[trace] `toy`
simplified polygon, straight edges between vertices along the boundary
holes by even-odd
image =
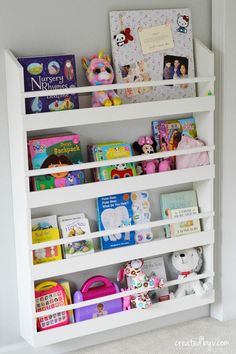
[[[184,250],[173,252],[171,259],[172,260],[172,264],[174,268],[178,274],[178,279],[183,279],[187,277],[193,277],[197,275],[201,268],[203,263],[203,251],[202,247],[195,247],[197,248],[192,248]],[[174,297],[178,298],[182,297],[186,295],[195,294],[199,296],[203,296],[209,291],[211,290],[212,286],[210,282],[203,282],[199,280],[194,280],[194,281],[181,284],[178,285],[178,289],[174,292]]]
[[[129,262],[123,267],[119,271],[117,277],[117,281],[121,282],[126,279],[127,290],[139,289],[142,290],[153,288],[162,288],[163,284],[164,284],[163,279],[158,278],[157,276],[149,277],[142,271],[142,267],[144,263],[142,259],[137,259]],[[130,302],[132,308],[138,308],[145,309],[151,306],[151,300],[146,290],[141,292],[141,293],[130,296]],[[122,301],[126,302],[124,306],[127,310],[128,306],[127,307],[128,296]]]
[[[120,292],[119,288],[117,284],[112,282],[107,278],[103,276],[100,275],[89,278],[82,286],[81,289],[75,292],[73,298],[75,303],[101,297],[106,296]],[[78,322],[93,318],[100,317],[109,314],[122,311],[123,310],[122,301],[119,297],[118,299],[103,302],[99,302],[99,298],[97,304],[92,305],[81,308],[75,309],[75,321]],[[102,283],[102,285],[94,286],[95,283]]]
[[[90,58],[82,57],[82,65],[86,71],[86,75],[88,80],[91,85],[101,85],[112,84],[114,77],[114,72],[112,67],[110,63],[111,61],[109,55],[103,54],[103,51],[99,51],[98,55],[94,55]],[[106,90],[108,91],[100,90],[102,91],[93,92],[92,97],[92,106],[95,107],[106,106],[119,105],[122,103],[120,97],[116,94],[114,90]]]
[[[149,136],[141,136],[137,141],[133,143],[133,149],[140,154],[151,154],[156,152],[156,148],[157,144],[154,139],[153,139]],[[149,174],[153,173],[158,172],[158,164],[159,166],[158,160],[151,160],[147,161],[142,161],[142,162],[138,164],[137,169],[138,174]]]

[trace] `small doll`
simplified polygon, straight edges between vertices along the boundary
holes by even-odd
[[[112,67],[110,63],[111,61],[109,55],[104,55],[102,50],[97,54],[99,55],[94,55],[90,58],[82,57],[82,65],[86,71],[86,75],[88,80],[91,85],[103,85],[112,84],[114,77],[114,72]],[[95,107],[105,106],[120,105],[122,102],[120,97],[116,94],[114,90],[106,90],[108,91],[100,90],[102,91],[92,92],[92,106]]]
[[[125,279],[126,280],[127,290],[131,290],[136,289],[144,290],[152,288],[162,288],[164,283],[163,284],[163,279],[159,279],[159,278],[155,276],[153,277],[149,277],[142,271],[142,267],[144,263],[142,259],[137,259],[129,262],[119,270],[117,277],[117,281],[121,282]],[[139,308],[144,309],[150,307],[151,303],[151,300],[147,292],[148,291],[143,291],[137,294],[125,297],[123,301],[125,305],[124,304],[124,309],[129,309],[129,305],[126,303],[129,301],[132,308]]]
[[[156,152],[156,148],[157,144],[153,138],[149,136],[141,136],[137,141],[133,143],[133,149],[140,154],[147,154],[145,155],[151,154]],[[153,160],[143,161],[137,165],[137,172],[139,175],[146,174],[151,174],[157,172],[158,172],[158,168],[159,164],[157,159]]]

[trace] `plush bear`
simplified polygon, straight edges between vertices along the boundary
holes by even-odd
[[[202,266],[203,262],[203,251],[202,247],[195,247],[197,248],[192,248],[184,250],[178,251],[173,252],[172,257],[171,255],[172,264],[175,270],[178,274],[178,279],[182,279],[189,278],[196,276],[200,270]],[[195,294],[199,296],[205,295],[212,288],[211,283],[207,282],[203,283],[202,281],[198,280],[193,280],[195,281],[179,284],[177,289],[174,295],[174,297],[178,298],[182,297],[186,295]]]

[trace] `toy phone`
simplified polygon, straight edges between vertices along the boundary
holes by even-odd
[[[35,287],[35,292],[36,312],[44,311],[58,307],[64,306],[68,304],[65,290],[62,285],[56,282],[50,281],[41,283]],[[37,321],[37,327],[39,331],[45,330],[65,325],[70,323],[69,311],[63,311],[54,314],[38,318]]]

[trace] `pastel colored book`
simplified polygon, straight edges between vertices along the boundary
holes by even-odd
[[[64,258],[69,258],[86,254],[92,253],[94,252],[93,241],[91,240],[86,240],[86,234],[90,233],[90,229],[88,219],[84,218],[78,218],[72,217],[71,219],[63,220],[60,224],[62,238],[66,238],[71,237],[71,241],[73,241],[73,237],[80,237],[80,240],[62,245]]]
[[[59,55],[57,56],[49,56],[29,57],[17,58],[23,67],[24,73],[24,84],[26,92],[69,88],[77,86],[76,78],[75,55]],[[78,99],[78,95],[72,95],[57,95],[41,97],[27,98],[26,101],[26,113],[38,113],[52,111],[68,110],[75,108],[79,108]]]
[[[120,11],[114,11],[110,12],[110,25],[112,56],[117,83],[136,83],[148,81],[171,80],[169,79],[177,80],[195,77],[194,68],[193,45],[192,40],[193,35],[192,30],[192,17],[190,9],[186,8],[181,9],[142,10]],[[142,87],[128,88],[124,90],[118,90],[119,96],[121,96],[124,103],[132,103],[159,100],[175,99],[188,97],[192,97],[196,95],[195,84],[181,84],[179,85],[169,85],[158,87]]]
[[[80,141],[80,135],[70,133],[70,135],[61,135],[45,137],[31,138],[28,140],[29,156],[31,168],[35,169],[65,166],[82,163],[82,157]],[[81,184],[85,182],[84,173],[85,172],[77,170],[78,171],[51,173],[53,174],[32,177],[33,190],[40,190],[71,186]]]
[[[119,158],[132,156],[132,152],[131,145],[126,143],[118,142],[110,142],[112,143],[107,143],[88,146],[90,160],[95,161],[101,161],[114,159]],[[94,177],[96,181],[102,181],[112,179],[122,178],[134,176],[136,175],[136,172],[134,163],[123,163],[119,164],[110,166],[100,167],[94,170]]]
[[[60,230],[61,228],[61,226],[62,222],[67,221],[75,220],[80,219],[85,219],[85,214],[83,213],[79,213],[75,214],[65,215],[57,217],[58,222],[59,226]]]
[[[193,190],[189,191],[179,192],[175,193],[161,194],[160,197],[160,202],[162,217],[163,219],[167,219],[180,217],[184,216],[188,217],[189,215],[189,220],[185,222],[176,224],[168,225],[164,226],[166,238],[183,235],[195,232],[200,232],[201,230],[200,223],[199,219],[193,221],[191,218],[192,215],[196,215],[199,211],[198,210],[198,205],[196,192]]]
[[[59,230],[57,224],[57,216],[48,216],[47,217],[37,218],[32,219],[32,243],[35,244],[50,241],[61,239],[60,238]],[[36,250],[33,251],[33,263],[38,264],[62,259],[61,245],[57,246],[53,246]]]
[[[197,138],[197,131],[195,119],[193,116],[188,118],[184,118],[172,120],[157,120],[152,122],[152,127],[154,138],[157,143],[157,147],[158,151],[169,151],[176,150],[180,141],[181,141],[182,136],[187,136],[193,138]],[[170,160],[171,168],[175,170],[176,162],[176,157],[170,157],[169,160]]]
[[[97,198],[97,207],[98,227],[100,231],[106,230],[115,229],[140,223],[146,223],[150,221],[151,213],[150,215],[149,207],[148,192],[134,192],[132,193],[127,193]],[[125,232],[113,234],[100,238],[101,246],[102,249],[107,249],[135,244],[136,243],[146,242],[152,240],[152,233],[150,229],[146,229],[144,230]]]

